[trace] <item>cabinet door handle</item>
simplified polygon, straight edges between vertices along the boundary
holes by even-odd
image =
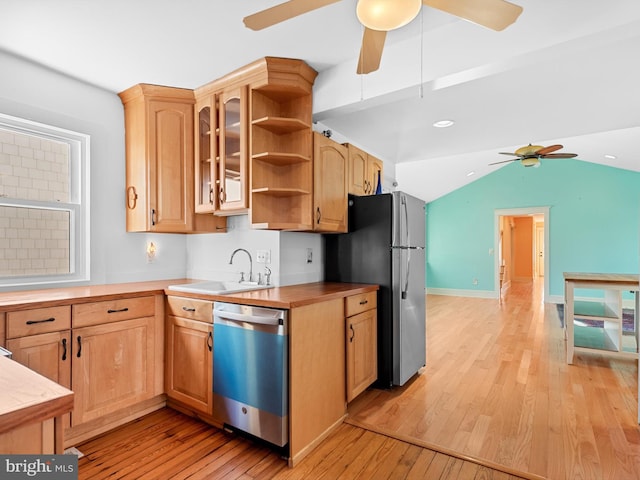
[[[64,361],[66,360],[67,354],[67,342],[66,338],[63,338],[61,341],[63,349],[63,352],[61,360]]]
[[[127,208],[131,209],[135,209],[137,203],[138,195],[136,191],[135,186],[131,186],[127,187],[127,198],[126,200],[127,204]]]
[[[183,311],[190,312],[195,312],[196,310],[196,309],[192,307],[188,307],[184,306],[182,307]]]
[[[368,302],[368,300],[364,299],[366,300],[362,300],[358,303],[361,305],[366,305]]]
[[[156,225],[156,211],[155,209],[151,209],[151,225],[154,226]]]
[[[349,340],[350,342],[351,343],[352,343],[355,337],[355,331],[353,327],[353,324],[350,324],[350,329],[352,333],[352,334]]]
[[[221,204],[225,203],[226,199],[226,194],[223,188],[220,188],[219,193],[219,200],[220,204]]]
[[[37,324],[42,323],[54,322],[55,321],[55,317],[50,317],[50,318],[38,320],[30,320],[26,321],[26,324],[29,325]]]
[[[77,336],[78,350],[77,354],[77,358],[79,358],[81,357],[82,343],[81,336]]]
[[[207,343],[208,349],[211,353],[213,346],[213,339],[211,330],[208,334]]]
[[[213,187],[210,187],[209,194],[209,203],[212,204],[214,203],[214,191]]]
[[[320,224],[321,216],[321,214],[320,207],[317,207],[316,218],[316,219],[317,224]]]
[[[117,313],[126,312],[129,310],[128,307],[125,307],[121,309],[108,309],[107,312],[108,314]]]

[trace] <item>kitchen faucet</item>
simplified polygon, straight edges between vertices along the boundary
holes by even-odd
[[[252,258],[250,252],[245,249],[241,248],[237,248],[239,249],[234,250],[230,257],[229,264],[233,264],[233,259],[236,253],[240,251],[244,252],[248,255],[250,263],[250,268],[249,277],[248,281],[251,282],[253,281],[252,268]],[[241,279],[240,281],[242,282],[244,278],[244,274],[242,272],[241,275]]]

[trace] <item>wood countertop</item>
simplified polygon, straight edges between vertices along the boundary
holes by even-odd
[[[330,282],[316,282],[296,285],[278,287],[219,295],[210,295],[173,291],[168,289],[164,292],[168,295],[173,295],[182,297],[195,298],[232,303],[277,308],[289,309],[333,299],[379,290],[379,285],[367,284],[344,283]]]
[[[0,434],[31,423],[40,422],[67,413],[73,409],[74,396],[73,392],[42,376],[22,365],[6,357],[0,356],[0,418]]]
[[[203,281],[183,278],[166,280],[72,287],[10,292],[0,293],[0,311],[13,311],[53,306],[66,305],[73,303],[82,303],[114,299],[122,295],[133,296],[143,296],[153,294],[165,294],[193,298],[287,309],[315,303],[327,300],[378,290],[378,285],[329,282],[319,282],[277,287],[251,291],[216,295],[197,294],[170,290],[168,286]]]
[[[9,292],[0,293],[0,311],[10,311],[61,305],[99,301],[112,299],[125,294],[129,296],[143,296],[153,294],[163,294],[165,289],[170,285],[181,283],[187,283],[192,280],[184,279],[177,279],[139,282],[71,287]]]

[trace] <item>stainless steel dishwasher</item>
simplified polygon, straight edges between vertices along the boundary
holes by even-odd
[[[288,339],[287,310],[214,302],[213,394],[214,417],[227,426],[250,434],[283,448],[288,442]]]

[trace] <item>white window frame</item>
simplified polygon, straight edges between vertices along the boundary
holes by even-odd
[[[70,197],[68,203],[46,202],[31,200],[7,198],[0,198],[0,205],[65,211],[69,212],[70,227],[69,250],[69,273],[53,275],[34,275],[0,277],[0,290],[12,287],[55,285],[90,280],[90,136],[85,134],[0,113],[0,127],[29,135],[35,135],[68,144],[70,148],[70,159],[69,172],[70,178],[69,191]]]

